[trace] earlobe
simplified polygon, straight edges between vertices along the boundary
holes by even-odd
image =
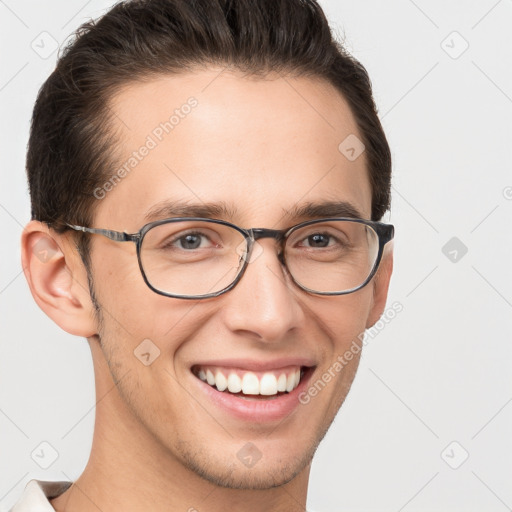
[[[86,271],[75,248],[66,235],[58,234],[39,221],[32,221],[27,224],[22,235],[22,262],[23,270],[32,294],[39,307],[63,329],[67,332],[78,336],[89,337],[97,333],[93,306],[88,288]]]
[[[373,291],[372,304],[365,328],[370,328],[379,320],[383,313],[386,305],[390,280],[393,269],[393,247],[391,242],[386,248],[384,253],[376,275],[373,281]]]

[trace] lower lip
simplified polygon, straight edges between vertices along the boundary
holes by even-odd
[[[233,416],[244,421],[263,422],[279,421],[283,419],[293,412],[300,403],[299,398],[300,394],[306,387],[307,383],[310,379],[314,368],[308,368],[301,379],[298,386],[292,391],[279,396],[273,399],[260,399],[248,400],[232,394],[228,392],[221,392],[207,383],[192,375],[200,390],[205,393],[209,400],[221,409],[229,413]]]

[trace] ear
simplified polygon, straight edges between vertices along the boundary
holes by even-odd
[[[383,313],[386,305],[390,280],[393,268],[393,241],[390,241],[385,247],[383,255],[377,273],[372,281],[373,285],[373,294],[372,303],[366,326],[367,329],[371,327],[379,320]]]
[[[33,297],[41,309],[57,324],[68,333],[79,336],[89,337],[97,333],[97,323],[93,304],[91,300],[88,286],[86,270],[69,233],[59,234],[41,222],[32,220],[28,223],[23,232],[21,241],[22,267]]]

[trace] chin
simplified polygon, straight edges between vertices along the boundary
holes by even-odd
[[[233,458],[226,460],[226,452],[216,455],[211,453],[207,455],[203,452],[199,453],[182,452],[183,461],[187,468],[202,478],[219,487],[243,490],[264,490],[282,486],[288,483],[298,476],[301,472],[309,470],[309,466],[317,447],[317,445],[303,452],[292,455],[288,454],[283,458],[273,454],[271,458],[265,457],[265,453],[261,453],[261,458],[256,462],[249,462],[250,466],[244,466],[235,453]]]
[[[214,485],[225,488],[243,490],[265,490],[282,486],[293,480],[304,468],[307,464],[303,464],[299,467],[283,465],[263,465],[260,460],[261,466],[258,470],[256,467],[245,469],[236,468],[230,473],[218,471],[213,471],[212,468],[201,469],[197,474]]]

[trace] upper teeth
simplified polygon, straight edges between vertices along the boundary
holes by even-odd
[[[216,386],[219,391],[223,391],[227,390],[232,393],[239,393],[240,391],[248,395],[276,395],[278,392],[291,391],[297,387],[300,381],[301,373],[300,367],[296,367],[274,372],[271,371],[265,372],[259,375],[253,372],[240,370],[201,367],[197,374],[199,378],[212,386]]]

